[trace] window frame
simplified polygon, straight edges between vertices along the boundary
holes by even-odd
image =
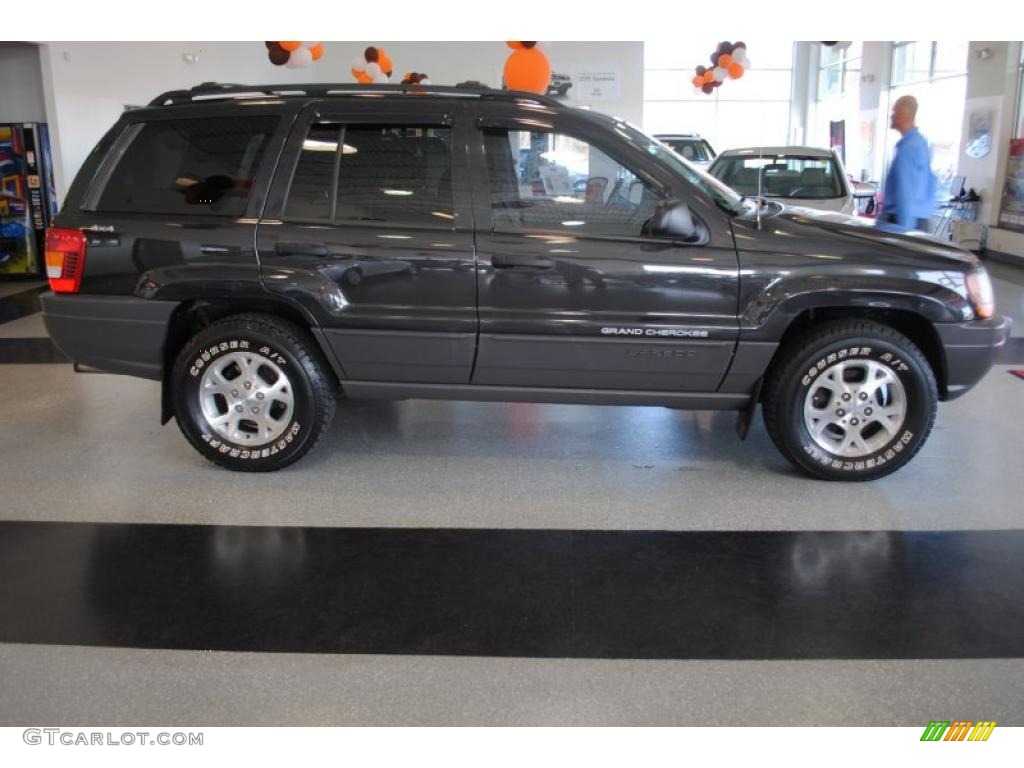
[[[491,235],[512,236],[546,236],[569,237],[579,240],[590,240],[610,242],[634,242],[668,244],[673,242],[672,238],[639,235],[598,233],[581,229],[572,231],[539,227],[510,228],[499,225],[491,205],[491,189],[486,157],[485,129],[502,129],[510,131],[530,131],[561,134],[596,148],[642,181],[659,190],[663,201],[679,200],[690,206],[692,215],[707,229],[705,218],[694,209],[692,195],[683,196],[678,189],[640,163],[632,163],[625,153],[583,130],[578,130],[562,121],[543,122],[512,116],[506,117],[484,117],[477,120],[474,130],[481,170],[477,175],[478,183],[474,190],[475,207],[478,230]],[[486,222],[486,227],[479,227],[481,222]]]
[[[98,207],[99,201],[123,158],[148,124],[181,120],[196,120],[236,119],[240,116],[237,110],[227,108],[223,105],[205,106],[201,108],[193,107],[187,111],[173,111],[169,113],[164,109],[139,109],[123,115],[117,126],[119,130],[97,166],[81,199],[79,210],[90,215],[121,218],[161,216],[171,218],[229,219],[234,220],[256,218],[263,206],[277,159],[290,127],[287,109],[253,109],[242,116],[257,118],[274,118],[277,122],[267,133],[266,143],[258,163],[253,171],[253,183],[240,213],[208,212],[199,209],[177,212],[159,212],[135,210],[103,210]]]
[[[352,96],[343,99],[321,100],[305,103],[290,128],[290,133],[280,154],[261,219],[263,223],[310,225],[329,227],[379,228],[384,227],[400,230],[471,231],[473,218],[467,153],[461,150],[470,139],[463,104],[451,102],[442,105],[433,100],[418,105],[412,96],[408,104],[371,97]],[[451,129],[452,208],[454,218],[448,222],[366,221],[343,219],[335,223],[321,219],[285,218],[284,214],[293,176],[298,166],[303,144],[310,127],[318,121],[345,124],[403,125],[410,127],[436,126]]]

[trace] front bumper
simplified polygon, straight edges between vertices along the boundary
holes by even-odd
[[[48,292],[40,296],[44,321],[52,341],[70,360],[109,372],[161,380],[164,366],[164,347],[171,315],[179,303],[142,299],[134,297],[78,294],[56,294]]]
[[[989,371],[1010,334],[1012,319],[997,316],[981,321],[973,321],[957,324],[936,324],[935,327],[944,350],[946,387],[945,400],[955,399],[969,390]]]

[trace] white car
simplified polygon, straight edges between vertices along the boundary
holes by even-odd
[[[716,157],[716,153],[708,141],[695,132],[687,134],[657,134],[653,137],[671,149],[692,164],[705,170]]]
[[[830,149],[799,146],[777,146],[727,150],[719,155],[709,167],[709,173],[742,195],[780,200],[790,204],[825,211],[854,215],[858,214],[858,199],[875,197],[875,188],[871,185],[849,181],[837,152]]]

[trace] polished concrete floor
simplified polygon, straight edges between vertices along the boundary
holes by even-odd
[[[641,573],[653,537],[708,535],[774,531],[819,544],[792,557],[791,568],[811,569],[817,585],[802,597],[866,606],[904,602],[907,611],[934,603],[921,585],[900,593],[908,540],[937,535],[950,544],[935,566],[967,580],[974,610],[992,610],[1016,623],[1019,603],[986,603],[1005,586],[1024,585],[1024,564],[1011,550],[1021,534],[1024,380],[1010,375],[1024,360],[1001,363],[967,397],[941,406],[935,430],[920,454],[902,471],[873,484],[829,484],[804,479],[777,456],[758,418],[745,443],[735,439],[732,415],[637,408],[427,402],[341,402],[333,429],[314,453],[284,473],[254,476],[228,473],[207,463],[187,445],[174,424],[158,426],[159,387],[154,383],[107,375],[75,375],[67,364],[0,364],[0,536],[35,535],[27,523],[50,522],[61,532],[81,530],[72,524],[107,523],[108,536],[133,535],[147,524],[176,524],[185,533],[225,531],[228,554],[238,555],[237,540],[219,526],[261,526],[274,538],[352,535],[397,528],[424,537],[407,545],[420,557],[443,550],[425,544],[436,531],[475,532],[500,540],[515,528],[549,546],[567,531],[608,533],[620,547],[607,570],[619,578],[626,563]],[[756,659],[711,648],[704,657],[678,638],[660,638],[669,655],[643,654],[630,645],[603,659],[569,647],[562,658],[481,652],[461,655],[416,652],[415,645],[367,652],[301,652],[292,646],[251,653],[241,642],[205,653],[204,638],[195,637],[195,650],[168,650],[157,627],[123,641],[98,630],[89,606],[117,591],[117,564],[99,547],[84,553],[53,544],[47,554],[70,580],[81,561],[83,593],[61,593],[63,581],[37,576],[40,618],[19,624],[0,618],[0,722],[270,724],[917,724],[938,717],[989,717],[1007,725],[1024,725],[1024,655],[1010,636],[1000,636],[999,657],[957,646],[931,624],[919,658],[900,657],[893,645],[863,643],[847,653]],[[31,311],[0,323],[0,349],[23,349],[0,360],[31,359],[46,330]],[[1024,270],[992,264],[1000,312],[1016,317],[1016,333],[1024,336]],[[741,560],[703,548],[701,579],[750,563],[751,588],[770,598],[777,587],[759,583],[759,569],[779,558]],[[275,586],[252,575],[260,550],[248,553],[249,571],[224,576],[241,594]],[[743,613],[724,604],[692,619],[742,631]],[[207,597],[193,567],[154,551],[154,569],[178,562],[199,603]],[[1004,548],[983,555],[968,544],[1006,530]],[[551,595],[542,590],[518,608],[532,622]],[[619,600],[638,595],[635,581],[590,580],[591,588],[623,585]],[[445,610],[445,595],[429,593],[432,609],[425,633]],[[46,637],[47,616],[82,618]],[[765,628],[753,623],[737,646],[752,647]],[[822,608],[807,602],[804,615],[821,631]],[[365,592],[371,571],[361,571],[348,596]],[[471,581],[481,563],[456,561]],[[283,567],[270,551],[264,578]],[[129,634],[137,615],[127,612],[119,629]],[[790,631],[799,636],[801,614],[790,612]],[[0,584],[0,602],[19,598]],[[183,616],[170,613],[167,628],[179,627]],[[666,574],[665,548],[654,572]],[[457,622],[440,628],[458,639]],[[395,572],[403,563],[390,547]]]

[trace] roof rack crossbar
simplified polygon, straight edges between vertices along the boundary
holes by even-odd
[[[428,86],[408,84],[382,84],[364,85],[356,83],[272,84],[254,85],[227,83],[206,82],[188,89],[167,91],[151,101],[148,106],[159,106],[185,104],[198,100],[213,100],[206,97],[242,98],[248,95],[322,97],[330,95],[340,95],[366,93],[443,94],[458,96],[497,96],[509,98],[524,98],[550,105],[562,105],[558,101],[549,96],[520,91],[498,90],[475,83],[467,83],[454,86]]]

